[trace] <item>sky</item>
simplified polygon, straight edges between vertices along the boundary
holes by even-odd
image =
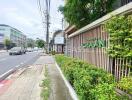
[[[38,5],[37,0],[0,0],[0,24],[6,24],[11,26],[21,31],[29,38],[34,38],[32,39],[40,38],[45,40],[46,35],[44,27],[42,23],[42,21],[41,14],[40,14]],[[63,4],[64,1],[62,0],[51,0],[50,21],[50,38],[52,35],[54,31],[62,28],[62,24],[61,21],[63,16],[61,14],[58,10],[58,7]],[[45,7],[44,3],[43,5],[42,4],[43,8]],[[45,0],[40,0],[43,1]]]

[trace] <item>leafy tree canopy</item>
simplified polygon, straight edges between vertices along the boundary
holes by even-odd
[[[9,46],[11,43],[12,42],[8,39],[5,39],[4,42],[5,46]]]
[[[10,40],[6,38],[4,41],[4,46],[5,44],[6,49],[9,49],[11,45],[12,44]]]
[[[45,46],[45,41],[41,39],[37,39],[36,41],[37,47],[42,48],[46,47]]]
[[[62,6],[59,7],[59,9],[64,15],[67,22],[69,22],[69,24],[74,25],[76,25],[77,28],[80,28],[88,24],[97,19],[101,17],[107,13],[111,11],[112,11],[112,6],[115,0],[67,0],[67,2],[64,7]]]

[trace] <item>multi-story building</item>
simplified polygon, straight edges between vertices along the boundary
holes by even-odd
[[[4,48],[4,41],[5,39],[9,39],[11,42],[12,43],[16,45],[17,46],[25,47],[26,45],[26,35],[25,35],[20,31],[8,25],[2,24],[0,24],[0,48]]]

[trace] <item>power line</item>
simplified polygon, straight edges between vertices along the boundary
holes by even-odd
[[[38,5],[40,14],[42,18],[43,27],[44,26],[46,26],[46,37],[47,47],[47,51],[49,51],[49,24],[51,23],[49,23],[50,9],[50,0],[44,0],[43,1],[45,1],[45,7],[43,4],[44,7],[42,7],[42,1],[43,0],[39,0],[38,1]],[[43,8],[45,9],[42,9]],[[44,2],[43,2],[43,3],[44,3]]]
[[[45,22],[45,10],[44,7],[42,7],[42,0],[37,0],[38,9],[39,9],[40,15],[41,17],[43,28],[45,28],[45,23],[47,23]],[[43,6],[44,6],[44,5]]]

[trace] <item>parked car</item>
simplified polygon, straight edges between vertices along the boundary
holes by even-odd
[[[11,50],[10,48],[9,55],[19,55],[17,54],[21,55],[19,54],[25,54],[26,52],[26,50],[22,47],[13,47]]]

